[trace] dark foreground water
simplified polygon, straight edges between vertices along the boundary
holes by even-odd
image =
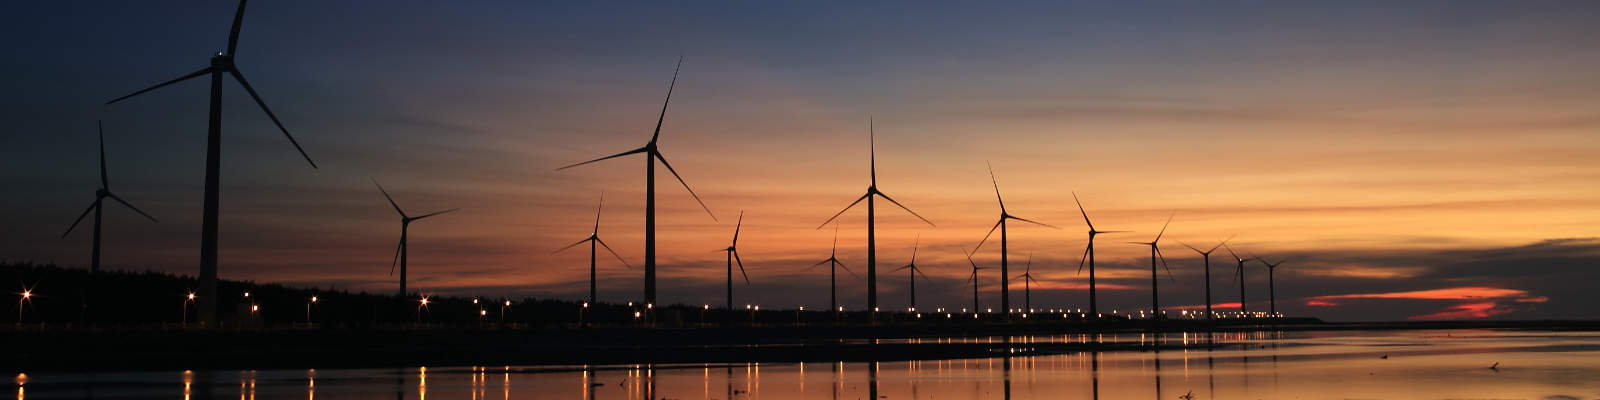
[[[1091,352],[1038,356],[996,356],[991,358],[853,363],[768,363],[656,365],[406,367],[381,369],[352,369],[58,373],[26,373],[16,376],[17,399],[99,398],[382,399],[873,399],[1352,399],[1600,399],[1600,332],[1444,330],[1438,331],[1354,331],[1151,335],[1145,334],[1031,336],[1008,338],[1015,342],[1152,342],[1195,345],[1189,349],[1152,352]],[[1008,340],[1003,338],[926,340]]]

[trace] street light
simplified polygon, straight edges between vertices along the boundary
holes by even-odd
[[[309,300],[306,307],[306,321],[309,327],[310,323],[311,325],[312,320],[311,318],[312,306],[318,302],[318,296],[312,295]]]

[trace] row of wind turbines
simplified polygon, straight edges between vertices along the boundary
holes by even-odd
[[[199,320],[204,324],[216,322],[217,301],[219,195],[221,154],[222,88],[225,75],[230,76],[242,87],[314,170],[318,167],[248,81],[235,62],[247,0],[240,0],[233,19],[225,51],[211,56],[209,64],[196,71],[108,101],[107,106],[154,90],[202,76],[210,77],[205,183],[200,254],[199,291],[195,300]],[[644,154],[646,161],[645,235],[643,271],[645,304],[657,305],[655,171],[657,160],[676,179],[715,222],[716,216],[671,165],[658,147],[662,126],[682,63],[680,57],[654,130],[644,146],[611,155],[558,168],[562,170],[636,154]],[[816,227],[820,230],[865,200],[867,217],[867,308],[877,311],[876,202],[880,197],[930,226],[935,224],[880,190],[877,182],[875,156],[875,122],[869,119],[869,184],[864,194]],[[1011,310],[1009,295],[1008,220],[1060,229],[1053,226],[1012,215],[1006,209],[991,167],[990,172],[1000,207],[999,220],[967,256],[973,268],[969,281],[974,288],[974,307],[976,311],[977,271],[981,269],[971,258],[996,230],[1000,230],[1001,264],[1001,309]],[[110,191],[106,164],[102,128],[100,157],[101,183],[94,201],[63,235],[69,234],[92,211],[95,215],[91,271],[99,271],[101,215],[105,198],[120,203],[152,221],[157,220]],[[452,209],[413,216],[406,213],[381,185],[372,181],[400,216],[401,232],[391,265],[391,275],[398,268],[400,296],[407,296],[407,240],[410,223],[458,210]],[[1088,229],[1089,241],[1079,265],[1080,274],[1085,264],[1089,271],[1089,314],[1098,314],[1094,252],[1094,240],[1098,235],[1121,232],[1096,230],[1079,201],[1077,202]],[[598,208],[594,229],[588,237],[558,250],[562,251],[586,243],[590,245],[590,301],[595,302],[596,256],[598,248],[603,248],[626,266],[632,267],[599,237],[599,212]],[[738,253],[738,233],[742,226],[742,211],[731,244],[721,251],[727,254],[728,308],[732,308],[733,267],[737,265],[745,281],[749,281]],[[834,249],[829,258],[811,266],[829,265],[831,285],[830,309],[838,309],[837,269],[842,268],[854,275],[837,257],[837,227]],[[1157,245],[1163,233],[1148,243],[1152,250],[1152,309],[1159,316],[1159,297],[1156,288],[1156,262],[1166,263]],[[912,306],[915,307],[915,277],[923,272],[915,265],[915,249],[911,263],[891,272],[906,271],[912,279]],[[1211,315],[1209,255],[1216,247],[1203,252],[1190,246],[1206,258],[1207,315]],[[1025,281],[1025,303],[1031,306],[1031,269],[1018,277]],[[1243,266],[1249,259],[1236,256],[1243,308]],[[1263,261],[1272,272],[1282,261],[1276,264]]]

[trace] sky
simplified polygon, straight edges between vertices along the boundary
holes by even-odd
[[[410,214],[461,207],[461,211],[414,223],[409,236],[410,288],[424,293],[580,299],[587,295],[587,249],[552,252],[589,235],[603,190],[600,236],[633,266],[599,260],[600,300],[620,302],[642,298],[644,171],[640,155],[557,171],[561,166],[637,148],[649,139],[678,59],[683,65],[661,132],[660,150],[713,212],[709,216],[665,170],[656,175],[661,302],[721,304],[726,270],[723,252],[743,212],[740,252],[751,281],[736,283],[736,304],[826,307],[828,271],[805,267],[828,257],[836,231],[818,225],[862,194],[868,183],[869,119],[875,125],[879,189],[935,223],[932,227],[880,201],[877,234],[881,306],[908,306],[905,266],[916,245],[921,307],[971,305],[965,258],[1000,215],[987,162],[1011,214],[1060,228],[1011,224],[1009,242],[1012,277],[1032,258],[1034,308],[1087,307],[1086,276],[1077,273],[1088,230],[1071,196],[1076,192],[1099,229],[1134,231],[1096,239],[1101,307],[1123,311],[1149,306],[1150,250],[1128,241],[1150,241],[1172,215],[1161,246],[1172,273],[1160,272],[1161,299],[1174,311],[1203,305],[1203,260],[1183,245],[1209,248],[1225,237],[1239,256],[1289,260],[1272,277],[1280,312],[1336,320],[1596,318],[1591,295],[1600,276],[1600,44],[1600,2],[1022,2],[995,4],[924,2],[331,2],[293,0],[250,3],[236,63],[320,168],[311,169],[234,82],[224,86],[220,277],[385,293],[397,286],[389,271],[401,223],[370,180],[378,179]],[[95,120],[104,121],[112,191],[160,219],[154,224],[115,204],[105,209],[104,265],[111,269],[197,273],[207,99],[204,79],[186,82],[106,107],[107,100],[201,68],[224,47],[234,5],[227,2],[57,2],[11,3],[0,20],[12,56],[0,60],[1,124],[0,260],[88,265],[88,226],[60,238],[96,190]],[[838,219],[838,257],[857,273],[866,273],[866,211],[856,208]],[[1236,308],[1235,261],[1221,249],[1211,256],[1214,301]],[[1245,268],[1249,307],[1266,309],[1267,269],[1252,261]],[[847,308],[865,307],[865,283],[841,271],[840,296]],[[999,272],[979,271],[980,303],[998,308]],[[985,267],[999,266],[999,248],[987,243],[974,256]],[[1022,304],[1022,282],[1012,278],[1012,302]]]

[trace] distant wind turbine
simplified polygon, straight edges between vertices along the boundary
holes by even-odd
[[[973,312],[978,314],[979,310],[978,283],[978,271],[982,269],[989,269],[987,268],[978,266],[972,258],[972,253],[965,253],[968,261],[972,268],[972,272],[967,282],[972,286],[973,292]]]
[[[234,60],[246,4],[246,0],[240,0],[232,23],[226,51],[212,56],[210,65],[197,71],[109,101],[107,105],[185,80],[210,74],[210,98],[203,212],[201,240],[200,284],[199,295],[195,301],[200,321],[208,326],[215,326],[217,306],[217,266],[219,188],[220,184],[222,92],[223,74],[229,74],[238,82],[313,168],[318,168],[268,107],[236,66]],[[206,307],[205,302],[212,302]]]
[[[1236,275],[1235,279],[1238,281],[1240,293],[1240,307],[1241,313],[1247,313],[1246,291],[1245,287],[1246,280],[1244,275],[1246,262],[1256,259],[1254,258],[1241,258],[1230,247],[1223,243],[1223,246],[1237,262]]]
[[[932,282],[915,263],[917,252],[920,242],[920,235],[919,235],[914,243],[914,247],[910,262],[906,265],[896,269],[890,272],[897,272],[903,270],[909,270],[908,275],[908,282],[910,289],[910,300],[909,307],[911,311],[915,311],[917,307],[915,286],[915,282],[917,275],[921,274],[925,281]]]
[[[1162,267],[1166,269],[1169,276],[1169,280],[1175,282],[1169,267],[1166,262],[1163,255],[1159,250],[1159,241],[1164,234],[1165,230],[1175,215],[1175,210],[1155,238],[1150,242],[1128,242],[1130,243],[1150,246],[1151,252],[1152,265],[1151,270],[1152,276],[1151,280],[1152,284],[1151,289],[1152,298],[1151,319],[1161,319],[1159,301],[1158,278],[1157,261],[1159,260]]]
[[[402,233],[396,249],[394,260],[391,265],[391,277],[394,272],[395,265],[399,265],[399,296],[404,297],[408,295],[407,288],[407,265],[408,227],[413,222],[434,216],[459,210],[458,208],[430,213],[415,217],[408,216],[374,178],[373,182],[401,217],[402,227]]]
[[[1090,310],[1088,315],[1098,315],[1097,306],[1096,279],[1094,263],[1094,239],[1098,234],[1129,232],[1127,231],[1097,231],[1078,198],[1073,191],[1074,201],[1078,206],[1088,228],[1088,241],[1085,251],[1080,259],[1079,274],[1083,272],[1084,261],[1087,260],[1089,271],[1089,284]]]
[[[659,160],[685,188],[697,202],[715,221],[716,217],[673,168],[658,149],[658,139],[679,69],[675,67],[674,74],[653,134],[649,141],[642,147],[609,156],[565,166],[556,170],[561,170],[609,159],[635,154],[645,153],[647,162],[646,175],[645,251],[644,295],[647,305],[656,303],[656,249],[655,242],[656,234],[655,223],[656,219],[655,204],[655,161]],[[681,67],[681,57],[677,65]]]
[[[100,269],[102,220],[103,199],[110,198],[154,222],[158,222],[155,218],[130,204],[110,191],[103,137],[103,128],[97,120],[97,126],[100,131],[99,137],[100,149],[100,174],[101,186],[97,189],[95,194],[96,198],[65,232],[61,237],[65,238],[92,210],[95,214],[93,229],[90,273],[98,273]]]
[[[864,200],[867,202],[867,231],[868,243],[867,247],[868,257],[867,262],[868,310],[872,310],[878,307],[876,287],[875,221],[875,197],[881,197],[906,211],[931,226],[934,224],[879,190],[876,185],[875,152],[875,122],[869,117],[869,160],[870,182],[865,194],[828,219],[816,228],[820,229],[833,221],[839,216]]]
[[[1008,319],[1011,311],[1009,300],[1009,280],[1008,257],[1007,220],[1016,220],[1060,230],[1060,228],[1050,225],[1027,219],[1014,216],[1008,213],[1006,209],[998,187],[997,181],[993,172],[992,165],[989,165],[989,171],[1000,209],[1000,214],[996,223],[975,248],[972,252],[976,253],[997,228],[1001,234],[1000,240],[1001,248],[1001,263],[1000,267],[1001,279],[1001,307],[1004,311],[1002,319]]]
[[[597,209],[594,227],[589,237],[552,252],[554,254],[584,243],[589,243],[591,248],[589,254],[589,296],[588,301],[592,304],[597,304],[596,289],[597,272],[596,267],[596,244],[604,248],[626,267],[631,269],[631,266],[601,239],[598,236],[598,227],[603,206],[603,191],[602,191]]]
[[[1275,305],[1275,290],[1274,273],[1276,268],[1290,259],[1283,259],[1275,263],[1269,262],[1264,259],[1257,257],[1258,260],[1263,264],[1267,266],[1269,273],[1269,313],[1276,316]]]
[[[1033,256],[1032,252],[1030,251],[1024,274],[1017,276],[1025,281],[1025,304],[1024,311],[1030,313],[1032,312],[1031,303],[1031,283],[1037,282],[1031,274],[1031,263]]]
[[[1203,256],[1204,259],[1205,293],[1206,308],[1208,319],[1214,319],[1212,295],[1211,294],[1211,276],[1209,270],[1209,255],[1217,249],[1223,246],[1232,236],[1227,239],[1221,240],[1218,244],[1208,250],[1202,251],[1185,243],[1181,243],[1187,247]]]
[[[735,262],[738,263],[739,270],[745,281],[748,287],[750,282],[747,274],[738,255],[737,249],[737,245],[739,233],[742,226],[742,216],[743,212],[741,211],[731,243],[727,248],[717,251],[722,251],[726,252],[727,258],[727,280],[726,293],[727,309],[733,310],[733,284],[732,273]]]
[[[830,265],[830,311],[838,311],[837,298],[837,286],[836,281],[837,273],[837,269],[843,268],[854,277],[861,278],[848,268],[843,262],[838,260],[836,256],[837,252],[838,230],[836,226],[836,233],[831,252],[830,257],[826,259],[811,265],[805,270],[809,270],[825,264]]]

